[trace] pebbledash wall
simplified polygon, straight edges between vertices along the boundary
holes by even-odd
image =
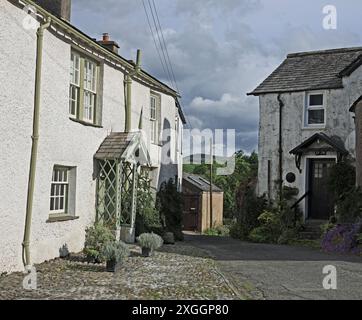
[[[285,105],[282,112],[283,122],[282,126],[283,170],[283,178],[285,186],[295,187],[299,189],[298,199],[306,192],[306,181],[305,177],[306,169],[306,161],[308,154],[304,155],[302,159],[302,173],[299,172],[295,163],[295,157],[288,153],[310,137],[317,133],[322,132],[330,136],[339,136],[343,141],[351,156],[355,158],[355,126],[353,116],[355,115],[349,112],[351,105],[360,97],[362,89],[362,67],[360,67],[349,76],[343,79],[344,89],[322,90],[325,94],[326,102],[326,124],[325,128],[304,128],[304,119],[306,92],[285,93],[281,94],[281,99]],[[264,94],[259,97],[260,101],[259,153],[258,195],[268,194],[268,161],[271,161],[271,194],[272,198],[276,198],[278,191],[277,181],[279,180],[279,154],[278,150],[279,134],[279,109],[278,94]],[[286,174],[292,171],[296,176],[296,182],[292,184],[288,184],[285,180]],[[336,158],[336,153],[329,153],[321,158]],[[306,204],[304,200],[300,205],[301,210],[306,214],[305,210]],[[312,158],[319,158],[314,153]]]
[[[31,254],[33,263],[38,263],[59,256],[59,249],[66,244],[72,253],[83,249],[85,229],[94,222],[96,182],[93,176],[93,157],[102,142],[110,132],[123,132],[125,127],[124,82],[123,73],[104,63],[102,128],[90,127],[69,120],[69,81],[71,45],[45,30],[41,98],[40,125],[40,134],[34,200],[31,237]],[[23,270],[22,252],[31,146],[32,123],[33,119],[36,54],[36,28],[27,29],[22,26],[27,13],[7,1],[0,1],[0,105],[1,109],[0,162],[0,272],[10,272]],[[51,179],[54,165],[76,167],[76,203],[75,214],[79,219],[71,221],[48,223]],[[157,187],[161,182],[177,175],[182,177],[181,132],[178,141],[171,140],[171,154],[175,163],[162,170],[161,166],[162,148],[155,145],[150,146],[152,162],[154,167],[154,186]],[[138,128],[141,111],[143,108],[143,129],[150,134],[150,88],[133,81],[132,128]],[[173,129],[178,111],[175,102],[175,97],[158,92],[161,96],[161,115],[162,123],[168,121]]]

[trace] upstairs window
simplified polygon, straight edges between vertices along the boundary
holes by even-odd
[[[306,117],[306,126],[311,127],[320,127],[325,125],[325,117],[326,119],[325,110],[325,97],[323,93],[311,93],[307,94]]]
[[[94,61],[73,51],[71,54],[70,71],[70,88],[69,113],[72,118],[94,124],[100,124],[100,119],[99,110],[97,113],[97,106],[99,103],[99,87],[98,83],[99,77],[99,65]]]
[[[151,93],[150,104],[150,111],[151,131],[151,142],[155,144],[159,143],[159,138],[160,130],[160,128],[159,130],[161,118],[160,120],[161,97],[159,95]]]

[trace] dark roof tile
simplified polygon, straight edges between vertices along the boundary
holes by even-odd
[[[320,51],[309,52],[289,54],[284,62],[260,85],[252,92],[247,95],[258,95],[268,93],[276,93],[328,89],[332,89],[343,88],[342,77],[349,75],[362,64],[362,47],[358,48],[348,48]]]

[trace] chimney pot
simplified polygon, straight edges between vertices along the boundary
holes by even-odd
[[[111,41],[109,33],[103,33],[103,35],[102,40],[98,41],[97,42],[102,45],[102,46],[115,53],[118,54],[119,45],[114,41]]]
[[[103,33],[103,41],[110,41],[110,37],[108,33]]]

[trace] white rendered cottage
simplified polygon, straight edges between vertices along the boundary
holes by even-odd
[[[304,214],[304,220],[327,220],[334,212],[335,206],[333,195],[328,188],[328,178],[331,165],[346,156],[355,157],[355,126],[353,115],[349,111],[350,107],[362,96],[362,48],[346,48],[340,49],[290,54],[284,62],[258,87],[250,95],[259,96],[260,106],[258,195],[267,195],[271,200],[276,199],[283,185],[298,189],[299,205]]]
[[[0,85],[1,89],[0,100],[1,111],[0,158],[0,272],[9,272],[23,269],[23,264],[38,263],[59,256],[59,250],[65,245],[71,253],[82,250],[86,227],[112,213],[119,219],[116,223],[117,228],[123,229],[123,237],[132,238],[134,234],[134,203],[123,204],[123,193],[132,195],[137,187],[136,183],[141,174],[147,172],[153,188],[157,189],[162,182],[177,176],[180,184],[182,179],[182,160],[181,147],[184,118],[177,100],[179,94],[140,68],[140,52],[136,63],[124,59],[118,53],[118,45],[110,40],[108,35],[98,42],[84,34],[70,24],[70,0],[41,1],[15,0],[1,0],[0,5]],[[166,128],[173,133],[161,134]],[[128,211],[122,210],[121,205],[127,206]]]

